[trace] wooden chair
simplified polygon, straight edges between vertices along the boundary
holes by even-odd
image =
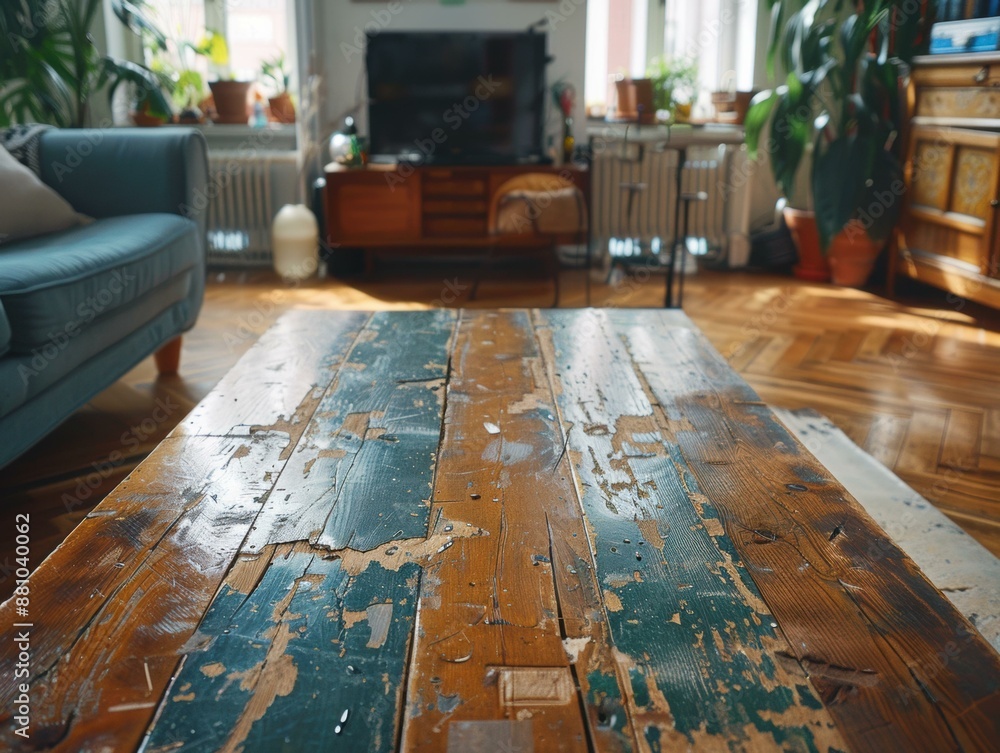
[[[556,245],[562,240],[570,239],[578,245],[586,242],[588,219],[585,197],[580,189],[570,181],[558,175],[546,173],[526,173],[512,178],[502,184],[493,195],[488,217],[488,228],[491,236],[516,234],[525,236],[525,246],[531,247],[533,240],[547,241],[554,284],[554,307],[558,306],[560,298],[559,263]],[[470,293],[470,300],[475,300],[483,271],[487,268],[492,268],[495,261],[498,244],[494,243],[488,247]],[[587,243],[587,304],[590,302],[589,278],[590,252]]]

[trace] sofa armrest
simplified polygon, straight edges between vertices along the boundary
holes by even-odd
[[[153,128],[60,129],[44,132],[40,144],[41,177],[79,212],[96,218],[153,212],[180,214],[196,221],[204,234],[206,227],[208,173],[206,140],[198,129],[179,127]]]

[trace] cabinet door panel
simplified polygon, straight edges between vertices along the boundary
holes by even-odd
[[[952,128],[918,126],[912,129],[909,159],[910,183],[910,210],[904,222],[903,240],[906,247],[969,263],[987,275],[995,270],[994,237],[996,233],[996,209],[993,205],[997,197],[1000,180],[1000,134]]]
[[[419,239],[421,232],[420,203],[420,186],[418,177],[412,174],[408,179],[386,180],[386,174],[374,172],[360,172],[346,175],[328,175],[327,202],[328,234],[331,242],[347,245],[374,245],[403,243]]]

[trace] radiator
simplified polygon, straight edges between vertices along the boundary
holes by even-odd
[[[675,213],[677,189],[678,152],[662,144],[650,143],[644,144],[630,143],[626,145],[619,144],[593,157],[591,191],[592,237],[601,248],[614,239],[632,239],[655,248],[675,237]],[[689,246],[694,253],[725,258],[733,266],[732,244],[748,237],[748,228],[732,227],[741,223],[739,207],[733,206],[730,176],[734,154],[724,146],[716,147],[689,147],[681,176],[683,192],[706,192],[707,201],[691,202],[688,228]]]
[[[296,152],[259,152],[212,150],[209,157],[208,224],[208,264],[214,266],[270,266],[272,262],[270,243],[271,222],[277,211],[286,204],[298,202],[298,165]]]

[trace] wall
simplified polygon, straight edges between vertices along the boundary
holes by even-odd
[[[585,0],[562,0],[558,2],[506,2],[502,0],[472,0],[464,5],[442,5],[424,0],[390,0],[386,2],[351,2],[347,0],[315,0],[322,59],[320,64],[325,80],[325,100],[323,115],[329,133],[341,126],[343,117],[360,104],[356,119],[363,134],[366,127],[362,73],[365,28],[396,31],[417,30],[492,30],[523,30],[547,16],[554,19],[547,32],[549,53],[554,59],[547,70],[547,79],[550,84],[564,77],[576,86],[577,94],[577,112],[574,119],[577,141],[585,138],[583,103],[586,20]],[[547,133],[556,133],[562,125],[558,112],[550,108]]]

